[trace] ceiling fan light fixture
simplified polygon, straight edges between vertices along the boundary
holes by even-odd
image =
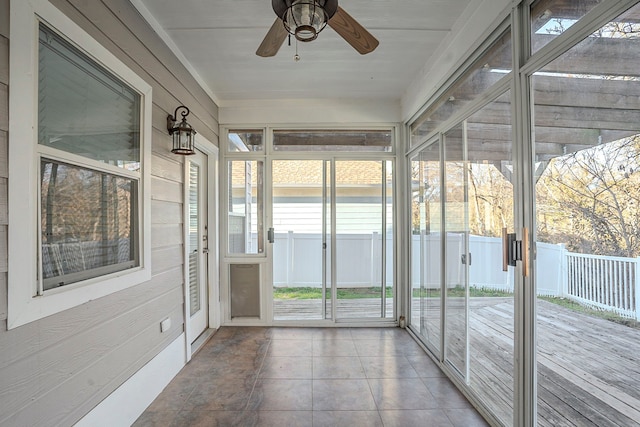
[[[344,10],[338,6],[338,0],[272,0],[272,7],[277,17],[255,53],[262,57],[274,57],[289,35],[294,35],[297,41],[308,42],[316,39],[321,31],[328,25],[353,48],[363,55],[373,52],[379,44],[378,40]]]
[[[319,33],[325,28],[330,17],[325,9],[318,1],[312,0],[293,0],[290,5],[286,10],[282,19],[286,30],[291,34],[295,36],[297,40],[304,42],[308,42],[316,39]]]

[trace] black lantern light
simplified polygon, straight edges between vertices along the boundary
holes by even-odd
[[[304,42],[308,42],[316,39],[318,35],[326,26],[328,21],[335,13],[338,7],[338,0],[273,0],[272,3],[273,8],[277,15],[283,20],[285,28],[289,33],[295,36],[297,40]]]
[[[196,132],[190,124],[186,120],[186,116],[189,116],[190,110],[184,106],[180,106],[176,108],[173,116],[169,115],[167,119],[167,126],[169,134],[173,136],[173,144],[172,153],[183,155],[191,155],[195,154],[194,143],[194,139]],[[177,114],[179,109],[187,110],[181,112],[182,119],[178,124]]]

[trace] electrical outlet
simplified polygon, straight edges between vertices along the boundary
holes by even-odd
[[[169,330],[171,326],[171,319],[169,318],[166,319],[160,322],[160,328],[161,332],[165,332]]]

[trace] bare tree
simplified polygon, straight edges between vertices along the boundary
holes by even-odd
[[[640,157],[640,138],[632,137],[577,152],[552,160],[537,185],[539,240],[555,243],[566,243],[570,250],[585,253],[632,257],[640,255],[640,215],[638,211],[640,196],[637,190],[640,179],[638,168],[638,161]]]

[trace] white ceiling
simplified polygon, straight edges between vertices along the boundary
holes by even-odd
[[[276,18],[269,0],[133,0],[137,6],[161,35],[169,39],[187,60],[217,101],[259,99],[334,98],[399,100],[419,72],[438,51],[438,47],[452,35],[451,30],[470,4],[471,0],[341,0],[339,4],[379,40],[380,44],[374,52],[363,56],[354,50],[329,27],[320,33],[317,40],[307,43],[298,43],[299,62],[294,61],[295,39],[290,47],[285,43],[274,58],[261,58],[254,53]]]

